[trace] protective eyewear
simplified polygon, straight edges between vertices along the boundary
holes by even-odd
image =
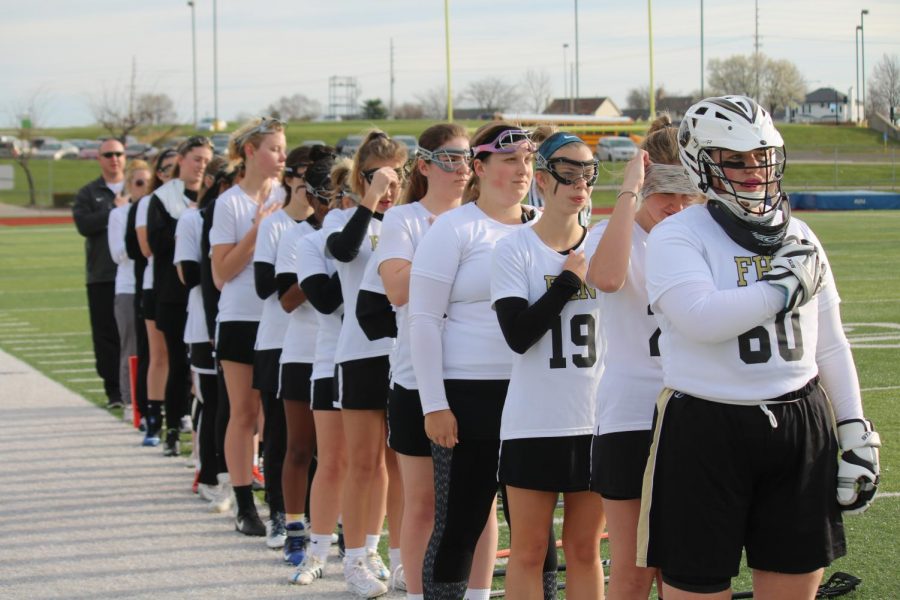
[[[293,167],[284,167],[284,176],[291,177],[301,179],[301,180],[305,178],[305,173],[308,166],[307,164],[304,164]]]
[[[358,205],[360,201],[359,197],[348,189],[342,188],[343,189],[336,190],[333,197],[336,202],[340,202],[346,197],[350,198],[354,203]]]
[[[376,168],[363,171],[362,174],[367,183],[371,184],[373,180],[375,174],[380,168]],[[404,181],[406,177],[406,171],[402,168],[396,168],[392,170],[396,173],[396,174],[400,182]]]
[[[235,140],[239,148],[240,147],[255,134],[266,134],[273,133],[284,130],[286,124],[284,121],[270,117],[263,117],[258,124],[248,130]]]
[[[170,171],[174,168],[175,164],[174,163],[170,163],[170,164],[160,166],[158,170],[158,172],[164,174],[164,175],[168,175]]]
[[[324,204],[328,204],[331,200],[333,195],[332,191],[326,187],[319,188],[315,188],[307,183],[306,188],[307,193],[317,199],[320,203]]]
[[[578,161],[562,157],[554,158],[548,160],[538,153],[536,160],[536,168],[549,173],[559,183],[565,185],[574,185],[579,179],[583,179],[589,188],[596,183],[599,173],[599,161],[595,159],[590,161]]]
[[[523,148],[530,153],[536,151],[536,146],[532,140],[530,132],[526,130],[514,129],[502,131],[492,142],[473,147],[471,151],[473,157],[483,152],[496,153],[513,153]]]
[[[202,136],[192,136],[180,144],[177,149],[177,154],[184,156],[191,150],[198,147],[207,147],[211,149],[214,149],[213,145],[209,138]]]
[[[120,157],[124,156],[125,153],[121,151],[108,151],[110,152],[105,152],[100,155],[107,159],[115,157]]]
[[[432,151],[420,147],[417,151],[417,156],[427,162],[435,165],[445,172],[450,173],[457,171],[463,166],[467,166],[471,155],[469,149],[453,148],[444,148]]]
[[[732,157],[727,160],[722,160],[719,164],[722,168],[747,170],[752,169],[762,169],[777,166],[784,162],[784,157],[783,152],[779,152],[774,148],[758,149],[752,152],[752,156],[755,164],[750,164],[742,159],[744,158]],[[729,152],[725,150],[722,152]]]

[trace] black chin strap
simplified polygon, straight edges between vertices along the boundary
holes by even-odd
[[[715,200],[709,200],[706,205],[709,213],[713,218],[733,241],[742,247],[758,255],[772,255],[774,251],[781,247],[790,218],[790,199],[785,195],[780,205],[783,212],[783,221],[777,225],[770,225],[754,224],[741,219],[719,201]]]

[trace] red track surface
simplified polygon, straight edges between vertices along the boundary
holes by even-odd
[[[70,216],[46,216],[24,217],[16,217],[0,218],[0,225],[5,226],[34,226],[41,225],[64,224],[68,224],[73,222],[73,218]]]

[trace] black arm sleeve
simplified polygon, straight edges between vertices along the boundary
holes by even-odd
[[[215,201],[214,199],[202,212],[203,216],[203,225],[201,241],[201,289],[207,328],[210,340],[215,339],[216,324],[218,312],[218,301],[221,293],[215,286],[211,267],[209,235],[212,224]]]
[[[533,305],[529,306],[526,299],[514,297],[503,298],[495,301],[495,308],[502,333],[509,347],[518,354],[523,354],[542,337],[550,328],[554,319],[558,316],[568,301],[581,288],[581,280],[573,272],[565,270],[557,277],[546,292]]]
[[[129,208],[126,224],[124,241],[126,252],[129,258],[136,261],[140,258],[144,258],[140,248],[135,229],[137,207],[139,203],[135,201]]]
[[[350,262],[357,256],[361,245],[364,239],[374,212],[360,205],[341,231],[333,233],[327,238],[326,245],[332,257],[341,262]]]
[[[330,277],[324,274],[318,274],[310,276],[300,282],[300,286],[308,300],[317,311],[323,314],[332,314],[343,302],[342,291],[339,276],[335,273]]]
[[[155,257],[164,259],[167,257],[171,258],[174,254],[176,220],[169,215],[159,198],[155,194],[151,199],[148,209],[147,228],[148,242]]]
[[[254,272],[254,279],[257,296],[262,300],[266,299],[276,292],[275,267],[273,264],[264,262],[253,262]]]
[[[201,277],[200,264],[195,261],[181,261],[180,264],[185,286],[189,290],[201,283]]]
[[[298,283],[297,276],[295,273],[280,273],[276,275],[275,280],[276,288],[279,300],[293,285]]]
[[[386,295],[361,289],[358,294],[356,310],[356,316],[362,330],[370,341],[374,341],[384,338],[393,338],[397,336],[397,327],[395,313]]]

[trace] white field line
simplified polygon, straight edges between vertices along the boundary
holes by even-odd
[[[860,390],[861,392],[878,391],[892,390],[896,389],[900,389],[900,386],[887,386],[883,387],[879,387],[861,388]]]
[[[0,333],[0,341],[14,341],[16,342],[33,339],[34,340],[45,338],[41,341],[47,341],[48,338],[62,337],[85,336],[91,335],[91,331],[83,331],[79,332],[52,333],[20,334],[7,335]]]
[[[12,327],[10,328],[19,327],[27,327],[31,325],[29,322],[17,320],[0,320],[0,327]],[[9,317],[14,318],[15,317]]]
[[[851,342],[851,347],[855,349],[895,349],[900,348],[900,344],[857,344]]]
[[[55,345],[35,346],[11,346],[10,349],[15,352],[31,352],[41,350],[60,350],[65,349],[65,345],[60,344]],[[15,344],[24,343],[28,343],[27,339],[26,341],[16,341]],[[42,343],[48,340],[40,340],[35,343]]]
[[[24,348],[25,352],[22,354],[29,358],[45,358],[67,356],[83,356],[92,355],[93,351],[77,350],[62,352],[51,352],[47,353],[41,352],[35,352],[38,348],[31,347],[33,348]],[[56,347],[44,347],[48,349],[56,349]]]
[[[36,233],[55,233],[66,234],[70,232],[71,230],[64,227],[65,224],[60,224],[60,226],[52,228],[48,227],[26,227],[8,226],[3,228],[4,235],[10,235],[15,234],[28,235]]]
[[[86,393],[105,393],[105,389],[101,388],[94,388],[92,389],[87,389],[83,391]]]
[[[77,306],[51,307],[20,308],[5,309],[6,312],[54,312],[59,311],[82,310],[87,310],[87,305],[81,305]]]
[[[876,493],[875,499],[882,498],[896,498],[900,497],[900,492],[885,492],[883,493]]]
[[[880,299],[871,299],[849,300],[841,300],[842,305],[843,304],[857,303],[864,304],[887,303],[895,303],[900,302],[900,298],[882,298]]]
[[[94,377],[84,378],[76,378],[66,379],[66,383],[85,383],[96,382],[100,381],[99,375]]]
[[[65,293],[80,291],[84,291],[84,287],[79,287],[75,288],[57,288],[42,290],[0,290],[0,295],[29,294]]]
[[[55,369],[50,371],[55,374],[76,373],[84,373],[95,372],[95,368],[86,368],[82,369]]]
[[[91,358],[85,359],[75,359],[53,360],[50,361],[38,360],[38,364],[45,365],[56,365],[77,364],[81,363],[82,364],[95,362],[95,359]]]

